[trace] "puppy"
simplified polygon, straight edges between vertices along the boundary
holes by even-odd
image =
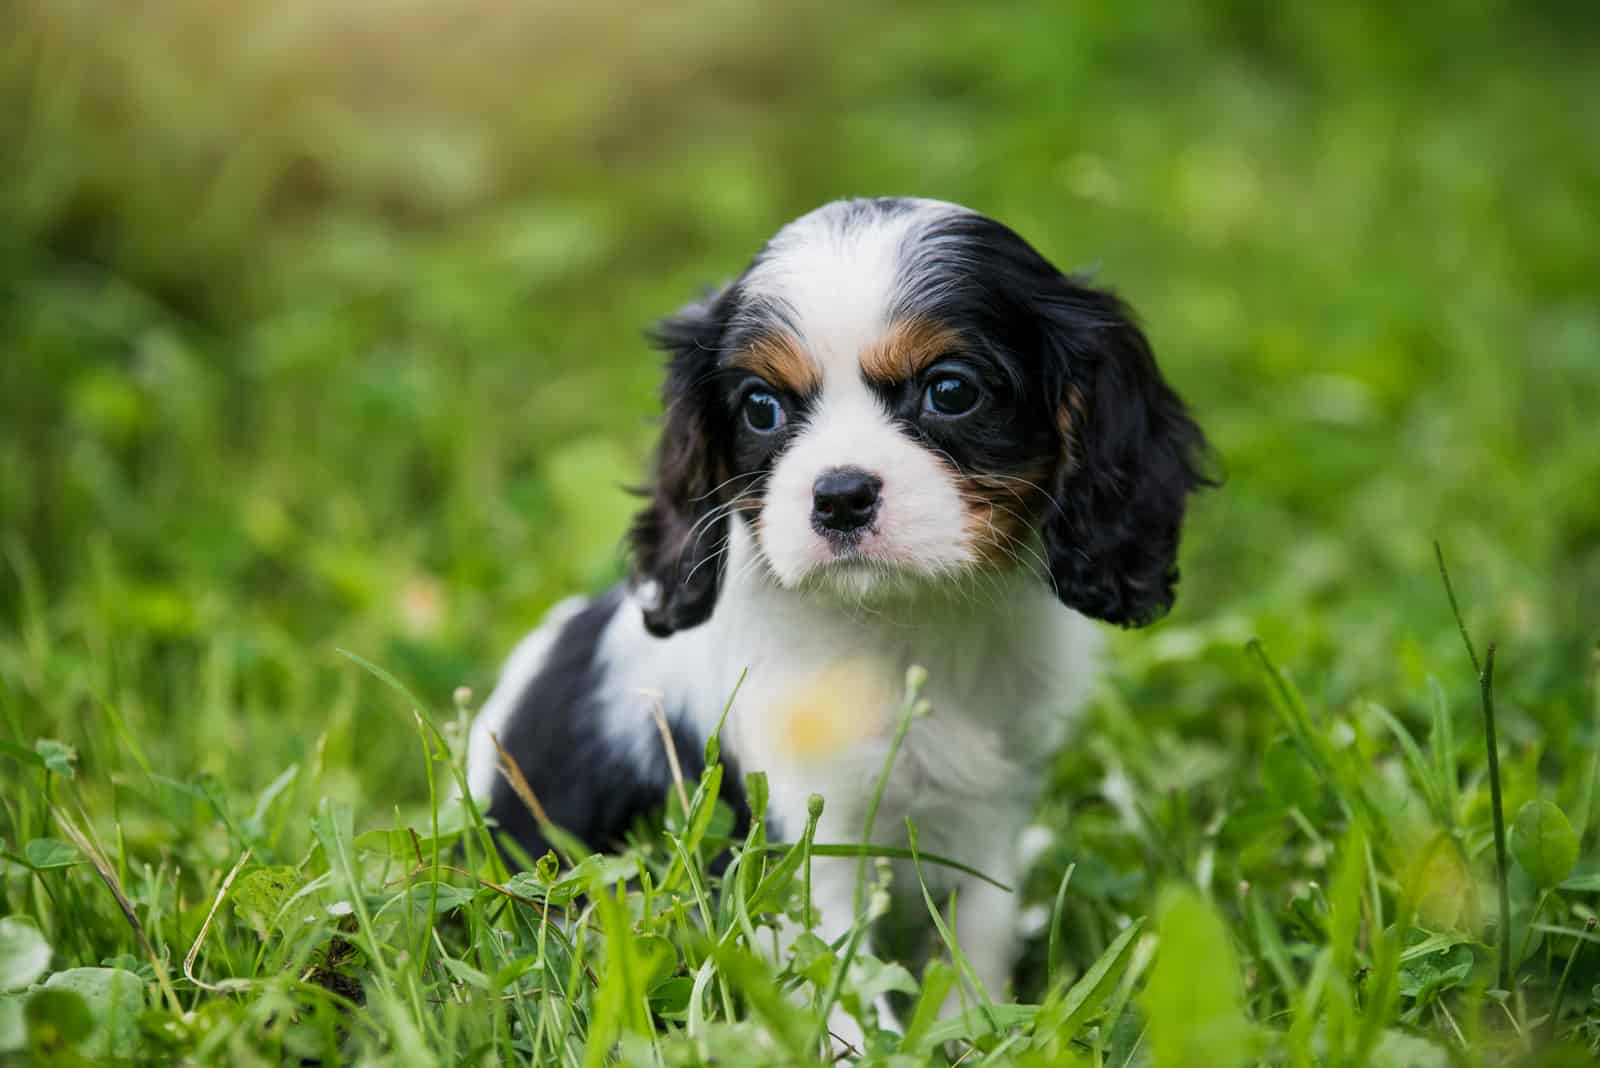
[[[903,706],[908,667],[924,666],[930,713],[913,721],[889,776],[873,837],[901,846],[911,817],[923,850],[952,857],[1012,886],[1018,882],[1017,846],[1050,763],[1094,678],[1100,638],[1092,619],[1133,627],[1159,618],[1173,602],[1180,531],[1188,495],[1202,484],[1203,436],[1159,371],[1147,341],[1117,297],[1061,273],[1007,226],[957,205],[909,198],[832,202],[782,228],[731,285],[663,322],[655,337],[666,354],[665,416],[648,503],[630,529],[632,578],[594,600],[565,600],[515,651],[471,731],[468,780],[501,830],[537,858],[547,847],[531,816],[497,771],[495,738],[515,760],[553,822],[601,849],[666,796],[671,770],[653,710],[664,708],[684,775],[697,776],[702,745],[739,687],[720,739],[725,762],[769,775],[771,837],[800,835],[812,793],[826,799],[816,840],[856,843]],[[998,996],[1015,962],[1017,898],[987,882],[925,864],[936,893],[956,893],[956,931],[981,983]],[[812,876],[822,938],[832,941],[852,925],[857,861],[818,858]],[[912,875],[893,879],[918,895]]]

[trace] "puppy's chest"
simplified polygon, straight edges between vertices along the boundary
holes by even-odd
[[[870,791],[909,705],[908,670],[914,663],[928,672],[919,695],[926,710],[911,721],[891,777],[891,795],[934,783],[949,791],[1002,777],[1031,750],[1053,746],[1054,738],[1035,737],[1038,705],[1048,700],[1048,680],[991,661],[982,649],[876,641],[858,635],[855,640],[793,642],[781,651],[749,649],[751,661],[729,725],[729,734],[744,765],[813,788],[832,787],[834,792]]]
[[[928,672],[920,695],[929,710],[914,718],[892,767],[885,794],[884,826],[904,826],[897,812],[943,820],[950,809],[1031,796],[1042,769],[1062,743],[1095,669],[1097,640],[1086,620],[1062,609],[1045,591],[1016,590],[1011,597],[941,612],[845,613],[834,606],[756,587],[727,590],[711,623],[658,643],[624,617],[605,647],[606,705],[616,742],[649,753],[659,737],[647,715],[651,693],[687,728],[701,739],[717,727],[734,694],[721,745],[742,772],[764,771],[788,834],[800,831],[810,793],[826,798],[826,820],[853,819],[874,789],[907,706],[907,670],[915,664]]]

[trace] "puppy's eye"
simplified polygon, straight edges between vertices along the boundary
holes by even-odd
[[[977,405],[981,395],[977,386],[964,377],[952,374],[942,374],[930,381],[924,394],[924,406],[926,410],[943,416],[958,416],[968,413]]]
[[[764,390],[755,390],[747,395],[742,406],[745,421],[753,431],[763,434],[770,434],[782,427],[786,419],[786,413],[780,400],[771,392]]]

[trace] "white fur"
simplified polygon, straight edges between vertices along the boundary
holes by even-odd
[[[977,559],[969,540],[962,502],[950,469],[894,425],[857,373],[844,381],[826,378],[815,416],[795,437],[776,464],[767,487],[760,528],[760,545],[779,582],[793,588],[817,572],[851,590],[867,593],[886,572],[909,571],[925,577],[952,571]],[[857,466],[882,479],[879,512],[872,526],[854,546],[844,568],[837,567],[836,550],[812,528],[813,486],[824,470],[845,466]]]
[[[911,201],[912,209],[865,223],[851,218],[849,203],[832,203],[797,219],[778,232],[743,280],[747,293],[782,303],[806,350],[832,378],[856,377],[861,346],[878,338],[888,324],[904,275],[904,266],[920,233],[937,220],[967,210],[941,201]]]
[[[744,281],[749,293],[780,304],[801,345],[821,374],[822,388],[810,420],[786,446],[768,481],[759,545],[779,582],[795,588],[816,574],[846,596],[864,597],[906,575],[923,578],[951,573],[976,559],[952,469],[896,426],[860,372],[861,353],[883,341],[906,286],[922,273],[906,269],[925,243],[920,236],[932,223],[966,209],[936,201],[915,201],[909,210],[865,222],[849,219],[849,206],[833,204],[801,218],[780,231]],[[836,549],[810,526],[814,484],[823,471],[839,466],[858,466],[881,479],[880,509],[871,529],[851,550],[842,567]]]

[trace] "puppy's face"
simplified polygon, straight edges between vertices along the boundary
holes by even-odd
[[[731,488],[745,492],[760,552],[781,584],[861,596],[908,583],[956,580],[964,569],[1009,565],[1018,558],[1041,509],[1062,448],[1053,409],[1037,395],[1037,373],[984,322],[975,235],[960,236],[973,220],[936,207],[900,203],[824,209],[782,230],[741,280],[725,339],[724,398],[734,422]]]
[[[953,205],[908,199],[832,203],[782,229],[734,284],[662,325],[661,340],[671,354],[654,499],[634,525],[636,580],[649,629],[662,635],[708,618],[721,583],[729,520],[750,524],[762,563],[784,587],[856,599],[917,585],[961,582],[970,571],[1031,567],[1070,606],[1118,623],[1143,623],[1169,606],[1176,577],[1174,557],[1185,497],[1200,481],[1194,461],[1203,439],[1157,371],[1147,345],[1117,299],[1069,280],[1002,224]]]

